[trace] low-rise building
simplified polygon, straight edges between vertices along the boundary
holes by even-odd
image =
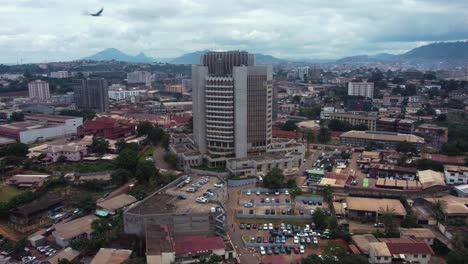
[[[329,115],[332,120],[334,119],[349,123],[354,126],[354,125],[365,124],[368,128],[368,130],[373,131],[377,130],[376,129],[376,124],[378,117],[376,116],[363,115],[359,114],[339,113],[330,113]]]
[[[58,224],[55,226],[55,230],[52,234],[55,240],[56,244],[62,247],[67,247],[72,240],[79,238],[91,238],[93,231],[91,226],[92,222],[99,218],[93,215],[89,215],[71,221]]]
[[[373,242],[369,243],[369,263],[374,264],[382,264],[391,263],[392,261],[392,256],[389,249],[388,248],[385,243],[381,242]]]
[[[425,242],[412,239],[398,238],[389,238],[391,239],[380,238],[379,241],[383,242],[386,246],[391,254],[392,258],[391,262],[385,262],[388,263],[411,263],[428,264],[433,254],[435,255],[431,247]]]
[[[404,134],[388,132],[364,131],[357,131],[353,130],[340,135],[341,144],[356,147],[365,147],[371,145],[371,144],[380,145],[385,148],[390,148],[394,149],[398,147],[399,144],[410,144],[414,146],[419,152],[424,144],[424,139],[414,135],[408,134]]]
[[[350,219],[370,219],[378,221],[378,217],[384,212],[388,209],[393,211],[396,217],[402,218],[406,215],[406,211],[404,207],[400,201],[395,199],[363,198],[365,197],[346,197],[346,206],[347,214]]]
[[[403,229],[404,228],[400,229],[400,237],[403,238],[410,239],[414,239],[419,241],[423,241],[432,246],[434,244],[434,240],[436,237],[432,230],[428,228],[413,228]]]
[[[449,165],[445,165],[444,168],[444,173],[446,181],[446,183],[450,185],[459,184],[467,184],[468,182],[468,167],[464,166]]]
[[[64,259],[65,259],[73,263],[77,260],[80,255],[80,252],[71,248],[72,247],[68,247],[60,251],[56,254],[52,256],[48,259],[47,258],[46,263],[53,264],[59,264],[59,260]]]
[[[423,202],[428,210],[433,210],[433,205],[437,203],[441,203],[444,214],[445,221],[456,220],[461,220],[465,221],[468,217],[468,207],[465,205],[468,204],[468,198],[464,197],[458,197],[450,195],[443,195],[445,196],[434,198],[426,198],[422,199]]]
[[[20,232],[24,233],[33,230],[39,226],[46,223],[47,223],[51,220],[48,218],[63,210],[62,202],[63,198],[56,196],[46,196],[10,210],[9,219],[9,223],[11,227]]]
[[[132,254],[132,250],[124,249],[102,248],[101,248],[91,261],[90,264],[117,264],[125,262],[130,256]]]
[[[53,162],[57,162],[58,159],[63,156],[68,161],[80,161],[83,157],[87,155],[87,147],[78,144],[72,143],[65,145],[56,145],[48,146],[48,148],[43,151],[48,159]]]
[[[104,210],[110,214],[115,214],[117,210],[121,209],[130,205],[136,202],[137,200],[136,198],[130,195],[126,194],[122,194],[105,200],[96,204],[99,209]]]
[[[425,139],[426,142],[430,144],[439,145],[448,141],[448,128],[446,127],[441,127],[436,125],[430,124],[422,124],[416,128],[415,133]]]
[[[50,175],[39,175],[27,174],[29,175],[23,174],[18,174],[9,178],[6,182],[9,185],[11,185],[21,189],[36,189],[42,187],[45,182],[49,179]]]
[[[110,118],[98,118],[94,120],[89,120],[85,121],[82,125],[78,127],[78,136],[82,137],[90,135],[95,136],[99,136],[108,139],[115,140],[121,138],[127,137],[135,134],[136,132],[134,124],[127,124],[121,123],[114,119]]]
[[[0,125],[0,135],[6,137],[12,138],[22,143],[29,144],[35,142],[76,135],[78,126],[82,125],[83,117],[56,116],[46,115],[27,115],[24,122],[17,122],[8,124]]]

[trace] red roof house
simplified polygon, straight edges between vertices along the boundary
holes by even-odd
[[[83,125],[79,126],[77,132],[78,136],[82,137],[90,135],[95,136],[99,136],[103,137],[107,139],[115,140],[119,138],[126,137],[133,135],[136,133],[134,124],[127,124],[121,123],[114,119],[110,118],[97,118],[93,120],[88,120],[83,123]]]

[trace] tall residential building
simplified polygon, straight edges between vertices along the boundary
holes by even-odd
[[[374,83],[370,82],[349,82],[348,85],[348,95],[353,96],[363,96],[369,98],[373,98],[374,94]]]
[[[59,79],[71,77],[70,76],[68,72],[69,71],[57,71],[55,72],[51,72],[50,75],[51,78],[57,78]]]
[[[135,72],[127,73],[127,82],[130,84],[140,83],[144,83],[146,86],[150,86],[153,79],[153,75],[149,72],[145,71],[133,71]]]
[[[106,112],[109,108],[108,89],[108,85],[106,80],[102,78],[90,78],[88,79],[77,79],[73,81],[74,89],[75,102],[77,107],[83,109],[88,109],[93,110],[97,112]]]
[[[39,80],[35,80],[37,81],[32,81],[28,83],[29,98],[36,98],[42,100],[46,100],[50,99],[50,93],[49,86],[48,82]]]

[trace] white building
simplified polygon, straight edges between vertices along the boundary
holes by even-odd
[[[370,82],[349,82],[348,85],[348,95],[353,96],[363,96],[369,98],[373,98],[374,92],[374,83]]]
[[[320,113],[320,119],[327,120],[331,120],[331,118],[330,114],[331,114],[335,112],[335,108],[333,107],[323,107]]]
[[[68,72],[69,71],[57,71],[55,72],[51,72],[50,75],[51,78],[57,78],[59,79],[71,77],[70,76]]]
[[[65,145],[55,145],[51,146],[44,151],[44,152],[48,158],[50,158],[52,162],[56,162],[61,156],[65,157],[67,161],[80,161],[87,153],[87,147],[72,143]]]
[[[45,100],[43,101],[50,99],[50,94],[49,83],[45,81],[37,80],[36,81],[32,81],[28,83],[28,86],[29,98],[35,98],[41,100]]]
[[[133,71],[135,72],[127,73],[127,82],[130,84],[141,83],[145,83],[146,86],[151,86],[151,83],[153,79],[153,75],[149,72],[145,71]]]
[[[143,95],[148,91],[146,90],[126,90],[120,89],[118,90],[109,90],[108,93],[109,99],[118,100],[124,100],[129,98],[134,97],[141,95]]]
[[[76,135],[78,127],[83,124],[83,118],[81,117],[46,115],[39,114],[37,115],[27,115],[24,122],[19,122],[1,125],[0,126],[0,135],[3,136],[15,139],[22,143],[27,144],[58,138],[69,136]]]
[[[468,167],[463,166],[449,165],[445,165],[444,168],[444,174],[446,181],[446,183],[450,185],[457,184],[467,184],[468,182]]]

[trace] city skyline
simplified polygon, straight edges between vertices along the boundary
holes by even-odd
[[[252,53],[259,52],[283,58],[335,59],[341,57],[361,54],[400,53],[431,42],[463,40],[468,39],[466,16],[468,4],[462,1],[390,1],[350,1],[339,3],[325,3],[318,1],[299,1],[285,4],[275,1],[257,3],[225,1],[221,4],[208,1],[178,1],[155,3],[144,0],[130,3],[122,1],[72,1],[66,3],[51,1],[21,1],[2,4],[0,20],[6,26],[0,31],[1,63],[58,61],[78,59],[109,47],[114,47],[133,54],[140,52],[155,58],[175,57],[185,53],[200,50],[247,50]],[[102,17],[86,16],[82,13],[98,10],[101,6],[106,7]]]

